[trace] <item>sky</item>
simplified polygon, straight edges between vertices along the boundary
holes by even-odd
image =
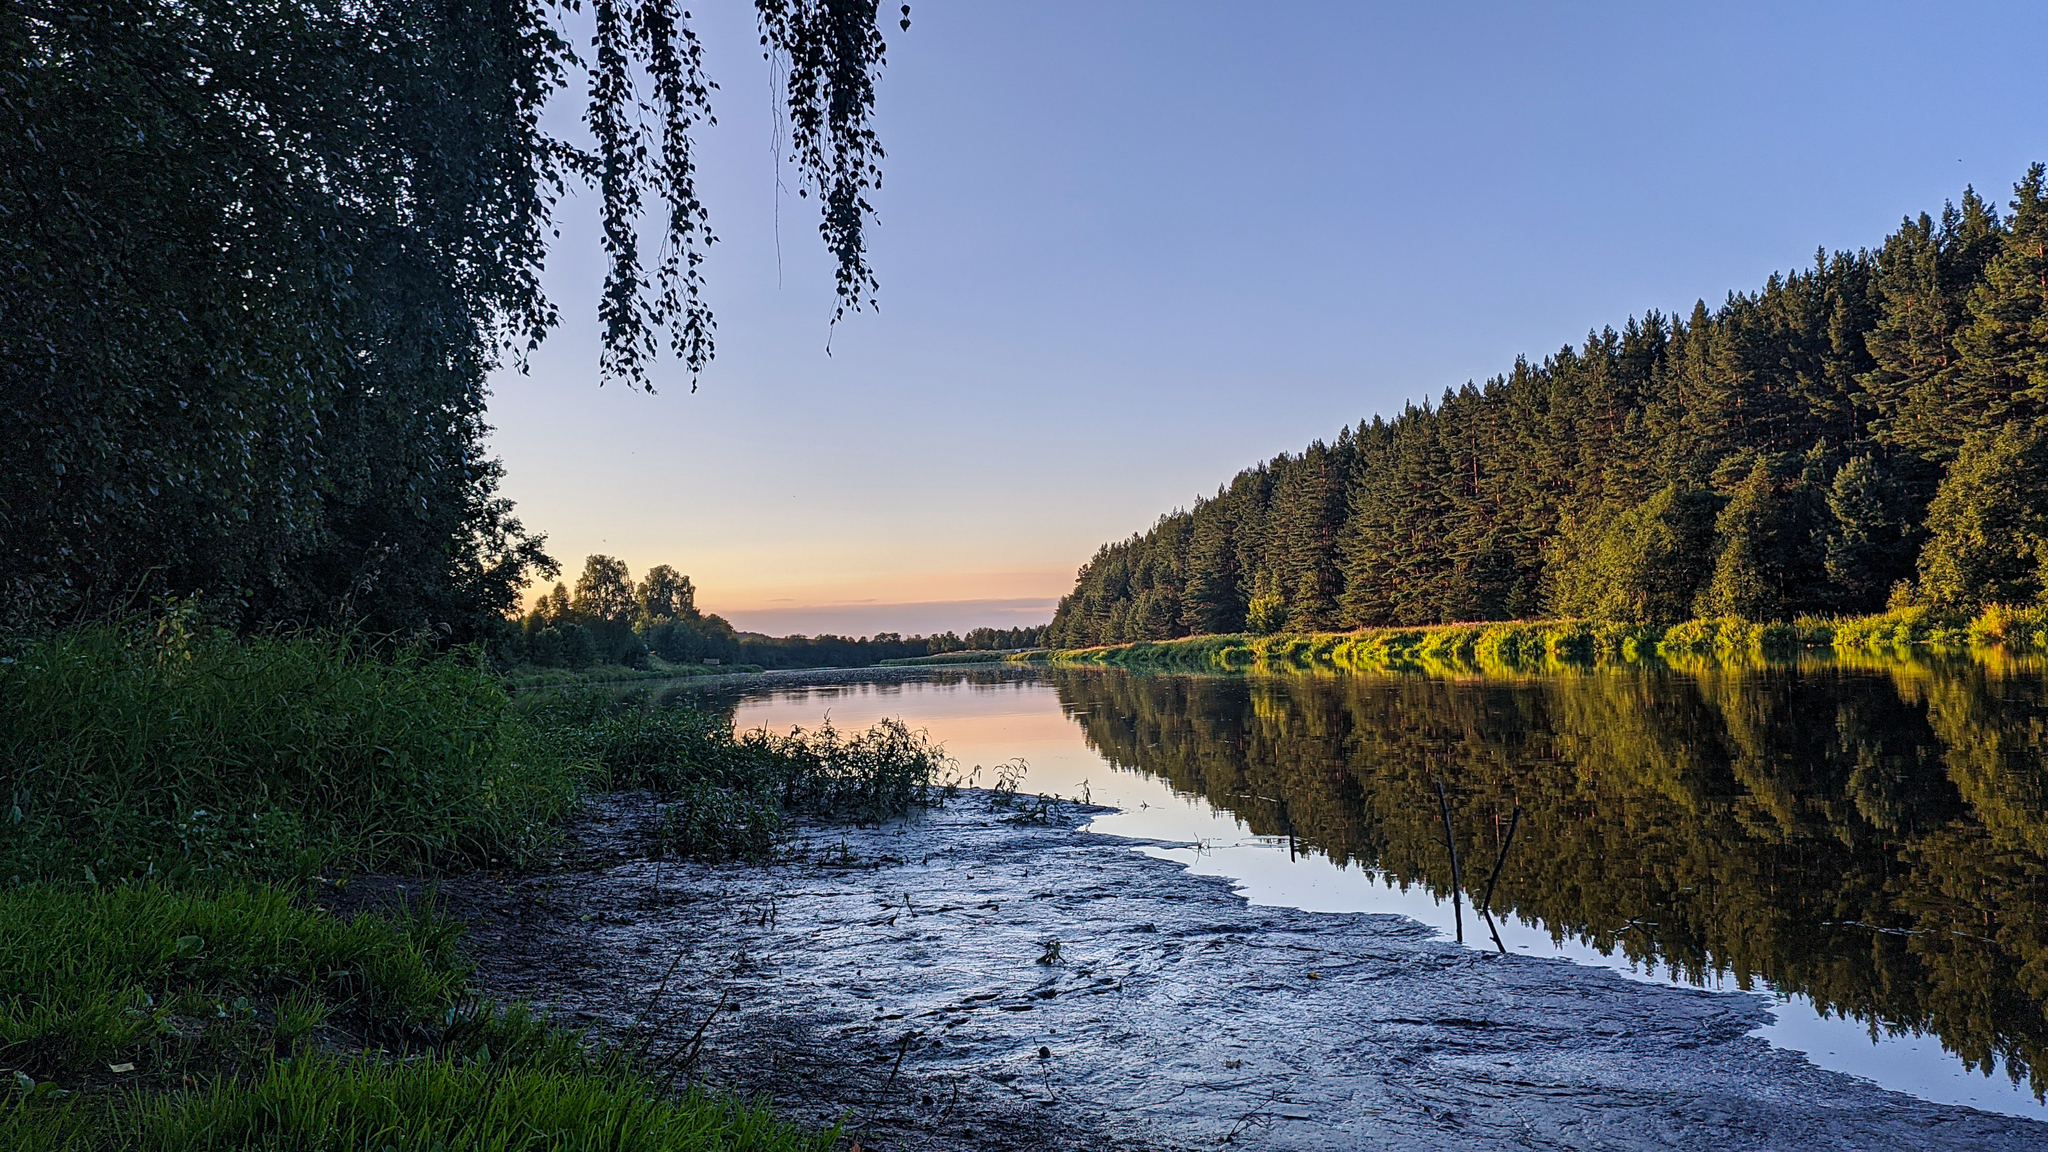
[[[695,383],[673,362],[657,369],[655,395],[598,383],[595,302],[603,271],[590,195],[565,204],[545,281],[565,320],[527,367],[494,374],[490,416],[509,494],[572,579],[591,552],[691,574],[702,606],[744,629],[779,634],[922,632],[1043,623],[1094,550],[1214,491],[1241,469],[1556,349],[1651,309],[1681,313],[1832,250],[1874,246],[1908,214],[1937,211],[1969,184],[2002,205],[2030,162],[2048,159],[2047,5],[2036,3],[1262,3],[916,0],[907,34],[891,23],[876,124],[887,152],[870,249],[881,306],[831,325],[834,280],[792,165],[776,159],[776,98],[745,0],[698,0],[718,123],[699,137],[700,188],[719,238],[704,268],[718,322],[718,358]]]

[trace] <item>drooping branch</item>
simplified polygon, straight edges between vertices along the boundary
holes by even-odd
[[[803,175],[801,193],[818,192],[821,208],[820,234],[835,259],[838,301],[834,322],[848,310],[872,305],[878,284],[866,255],[866,228],[874,210],[866,195],[880,186],[883,151],[872,125],[876,79],[885,59],[886,46],[877,24],[878,0],[755,0],[762,44],[769,53],[781,53],[787,60],[786,100],[796,158]],[[908,29],[910,8],[902,5],[901,28]]]
[[[604,335],[603,374],[652,390],[646,371],[665,329],[673,352],[696,376],[713,358],[715,323],[703,293],[701,265],[714,236],[696,188],[692,130],[700,123],[714,123],[700,42],[675,0],[596,0],[594,46],[586,121],[596,142],[584,168],[599,187],[608,273],[598,309]],[[867,194],[879,186],[882,150],[872,126],[875,84],[886,53],[875,0],[755,0],[764,54],[787,58],[787,111],[806,198],[815,190],[821,205],[820,234],[835,261],[838,302],[833,319],[873,303],[877,282],[866,256],[866,230],[873,213]],[[659,196],[665,212],[660,254],[650,272],[642,260],[638,227],[648,196]],[[909,7],[904,4],[900,24],[907,30]]]
[[[696,190],[692,130],[699,121],[712,122],[709,95],[713,86],[703,72],[701,43],[673,0],[599,0],[594,5],[594,50],[586,121],[596,141],[592,167],[601,194],[604,246],[610,264],[598,309],[604,335],[602,373],[653,390],[645,370],[657,349],[657,332],[667,329],[673,352],[696,375],[713,354],[713,319],[703,299],[700,265],[713,236]],[[666,209],[660,252],[651,274],[642,266],[638,230],[646,191],[659,195]],[[636,92],[636,64],[652,87],[651,102]],[[643,117],[651,111],[659,126],[650,126]]]

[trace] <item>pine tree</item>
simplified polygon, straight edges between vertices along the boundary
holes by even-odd
[[[1711,581],[1700,596],[1695,610],[1699,616],[1736,616],[1752,620],[1780,620],[1824,605],[1817,602],[1825,587],[1826,504],[1818,492],[1781,457],[1761,455],[1716,519],[1718,551]]]
[[[1939,227],[1927,214],[1908,221],[1886,241],[1877,256],[1872,288],[1878,314],[1864,341],[1873,365],[1857,379],[1864,389],[1860,400],[1869,409],[1871,432],[1880,443],[1943,464],[1970,431],[1982,428],[1977,415],[1958,405],[1966,392],[1959,379],[1962,357],[1954,342],[1968,320],[1967,303],[1987,264],[2003,244],[2003,229],[1995,211],[1971,190],[1966,190],[1961,208],[1946,206]]]
[[[1917,548],[1916,530],[1900,512],[1898,490],[1871,456],[1855,456],[1837,471],[1826,498],[1833,521],[1827,536],[1825,568],[1839,609],[1855,612],[1874,611],[1884,606],[1889,589],[1899,580],[1910,577]]]
[[[2048,412],[2048,199],[2044,199],[2044,166],[2036,163],[2016,188],[2003,245],[1984,270],[1983,277],[1968,299],[1968,323],[1955,340],[1960,357],[1960,379],[1980,427],[1994,427],[2010,420],[2031,420]]]
[[[1574,564],[1571,577],[1560,579],[1556,607],[1560,615],[1667,626],[1685,618],[1703,584],[1712,573],[1717,511],[1722,501],[1709,490],[1685,484],[1671,484],[1640,505],[1621,511],[1599,533],[1596,540]]]
[[[1919,593],[1934,604],[1971,609],[1989,603],[2022,603],[2036,600],[2044,591],[2044,565],[2048,565],[2048,430],[2036,425],[2009,425],[1994,435],[1978,434],[1965,441],[1929,509],[1927,525],[1930,537],[1920,559]]]

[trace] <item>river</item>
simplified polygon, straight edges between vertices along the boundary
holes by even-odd
[[[1559,956],[1661,983],[1756,991],[1771,998],[1777,1021],[1759,1035],[1814,1062],[1923,1099],[2045,1119],[2035,1086],[2048,1079],[2048,925],[2048,818],[2043,809],[2048,682],[2037,668],[1964,662],[1821,662],[1784,666],[1617,667],[1526,676],[1334,675],[1180,676],[1091,669],[935,670],[927,676],[743,688],[728,697],[737,727],[863,726],[888,716],[929,731],[984,786],[1021,771],[1021,788],[1116,807],[1088,828],[1233,883],[1252,903],[1320,911],[1399,912],[1474,947]],[[1462,860],[1464,891],[1455,909],[1437,783],[1443,783]],[[1473,910],[1498,865],[1490,918]]]

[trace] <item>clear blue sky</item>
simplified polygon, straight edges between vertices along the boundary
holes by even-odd
[[[593,296],[602,273],[587,204],[571,205],[548,277],[566,321],[524,376],[500,372],[491,409],[510,494],[572,575],[594,550],[690,572],[706,607],[765,632],[901,632],[1040,622],[1099,543],[1131,533],[1262,459],[1555,348],[1651,308],[1677,312],[1809,261],[1815,249],[1873,246],[1907,214],[1936,210],[1969,183],[2002,204],[2029,161],[2048,158],[2048,4],[1624,4],[1053,2],[918,0],[908,34],[892,34],[878,122],[888,156],[871,251],[882,281],[881,312],[851,316],[830,333],[831,273],[787,164],[778,194],[772,94],[745,0],[699,0],[720,124],[703,135],[699,169],[720,241],[707,265],[720,354],[695,393],[672,365],[654,397],[597,385]]]

